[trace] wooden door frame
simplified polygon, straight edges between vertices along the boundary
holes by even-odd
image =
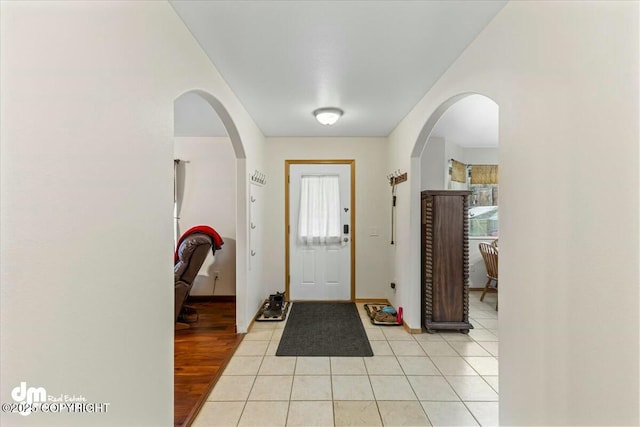
[[[355,232],[356,228],[355,199],[355,159],[348,159],[328,160],[285,160],[285,259],[285,287],[286,299],[290,301],[290,229],[289,225],[290,219],[290,202],[289,188],[290,182],[290,166],[293,164],[332,164],[330,165],[347,164],[350,166],[350,183],[351,191],[350,214],[350,237],[351,241],[350,252],[351,263],[350,264],[350,301],[354,302],[356,294],[355,277],[355,253],[356,243]]]

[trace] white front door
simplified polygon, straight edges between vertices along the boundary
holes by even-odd
[[[292,163],[289,169],[289,243],[289,300],[351,300],[351,257],[352,235],[351,176],[351,163],[344,164],[326,163],[328,164]],[[337,207],[339,211],[339,222],[337,232],[335,221],[331,221],[333,231],[327,241],[319,242],[317,238],[310,238],[304,235],[305,226],[302,227],[302,237],[300,231],[300,219],[302,187],[303,178],[307,180],[306,184],[317,177],[323,177],[335,183],[336,178],[339,184],[339,200]],[[304,198],[315,197],[313,192],[305,193]],[[320,213],[321,208],[311,208],[312,213]],[[318,206],[314,202],[310,206]]]

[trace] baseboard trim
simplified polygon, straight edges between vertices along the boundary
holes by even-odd
[[[252,327],[253,327],[255,322],[255,318],[257,315],[257,311],[247,328],[247,333],[252,331]]]
[[[191,301],[192,302],[236,302],[236,295],[188,295],[187,302]]]
[[[420,334],[422,333],[422,329],[420,328],[411,328],[407,323],[403,321],[403,327],[408,333],[413,334]]]

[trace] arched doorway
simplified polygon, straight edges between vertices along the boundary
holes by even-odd
[[[197,314],[190,319],[191,323],[188,329],[176,330],[174,349],[174,421],[175,425],[188,425],[194,418],[242,337],[236,333],[245,329],[246,248],[247,181],[245,151],[236,127],[226,108],[212,95],[202,90],[190,90],[174,100],[174,141],[175,177],[174,230],[177,238],[193,226],[204,225],[214,228],[225,242],[213,255],[210,251],[193,283],[188,303]]]
[[[237,302],[236,315],[236,324],[241,332],[246,328],[245,300],[246,296],[246,264],[247,242],[246,230],[247,226],[247,198],[246,194],[247,182],[245,149],[236,126],[228,111],[217,98],[203,90],[195,89],[186,92],[177,97],[174,103],[175,124],[177,136],[197,137],[210,138],[209,143],[214,142],[220,145],[226,144],[226,152],[217,154],[223,154],[227,160],[233,160],[234,165],[227,164],[225,171],[214,173],[212,185],[228,187],[226,200],[228,204],[233,199],[228,195],[233,193],[234,205],[230,207],[235,211],[234,218],[229,219],[228,212],[225,221],[229,224],[233,222],[233,235],[227,236],[235,249],[233,254],[235,269],[232,273],[235,277],[235,293]],[[185,222],[181,220],[179,229],[186,231]],[[229,207],[228,205],[218,207],[220,212]],[[231,250],[226,248],[227,252],[226,259],[232,256],[228,254]],[[184,202],[180,207],[182,215],[184,209]],[[233,152],[228,150],[229,142]],[[216,183],[216,177],[222,178]],[[235,165],[234,172],[230,167]],[[220,270],[220,277],[224,273]],[[229,176],[232,172],[235,176]]]
[[[498,105],[491,98],[475,93],[463,93],[447,99],[432,113],[422,128],[412,152],[410,173],[415,179],[411,179],[411,213],[410,217],[411,237],[411,252],[418,255],[411,259],[411,273],[415,274],[413,283],[421,283],[421,249],[420,245],[421,223],[420,195],[422,190],[473,190],[468,173],[474,170],[472,166],[498,165]],[[483,288],[486,281],[483,261],[478,249],[479,243],[496,240],[497,236],[486,235],[474,236],[470,232],[469,241],[469,285],[472,290],[469,294],[469,320],[474,327],[467,336],[451,332],[444,332],[443,350],[453,348],[461,369],[467,368],[472,372],[476,372],[480,375],[472,380],[479,394],[472,397],[461,397],[460,411],[476,417],[478,413],[488,414],[490,419],[498,420],[498,314],[496,310],[497,294],[490,294],[483,302],[479,301],[481,292],[473,292],[474,288]],[[404,301],[417,301],[411,310],[416,314],[416,324],[422,312],[422,303],[419,285],[411,289],[412,295]],[[457,182],[451,178],[450,169],[452,159],[464,166],[464,177]],[[454,390],[465,380],[451,379],[445,375],[445,379]],[[477,205],[472,194],[470,198],[471,209]],[[482,402],[472,401],[479,398]],[[495,200],[497,205],[497,187]]]
[[[499,107],[492,99],[480,94],[471,94],[458,100],[445,111],[432,129],[421,155],[421,190],[472,190],[469,209],[470,222],[469,237],[469,285],[472,290],[482,289],[486,282],[486,269],[478,247],[480,243],[495,243],[498,237],[498,204],[499,186],[497,180],[498,160],[498,129]],[[494,299],[497,295],[491,294],[490,299]]]
[[[480,160],[472,155],[462,156],[462,160],[468,159],[472,162],[497,164],[498,156],[497,152],[498,142],[498,104],[488,96],[472,92],[465,92],[451,97],[440,104],[426,121],[419,134],[411,154],[411,164],[410,168],[411,176],[418,177],[411,180],[411,213],[410,217],[412,258],[411,259],[411,271],[413,283],[420,283],[420,191],[427,189],[450,189],[445,177],[448,172],[448,163],[453,153],[460,152],[447,145],[447,137],[452,135],[452,128],[466,128],[466,133],[482,130],[483,136],[479,145],[476,141],[476,148],[489,148],[494,151],[491,155],[483,155]],[[431,149],[436,143],[441,145],[440,150],[432,150],[440,155],[440,171],[435,173],[427,169],[428,165],[425,161],[425,154],[429,155],[427,147],[429,142]],[[407,301],[412,301],[414,305],[411,311],[415,313],[420,313],[420,298],[419,289],[413,289]],[[437,184],[439,188],[426,188]],[[453,138],[461,138],[460,132]],[[453,141],[449,141],[453,145],[458,145]],[[469,145],[466,141],[463,145]]]

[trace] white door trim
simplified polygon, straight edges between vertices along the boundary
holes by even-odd
[[[346,164],[350,165],[351,179],[350,185],[351,189],[350,223],[350,239],[351,237],[350,248],[351,267],[350,276],[350,300],[355,301],[356,290],[355,285],[355,259],[356,237],[355,192],[355,159],[343,160],[285,160],[285,289],[287,301],[290,299],[290,217],[289,210],[290,200],[289,187],[290,165],[295,164]]]

